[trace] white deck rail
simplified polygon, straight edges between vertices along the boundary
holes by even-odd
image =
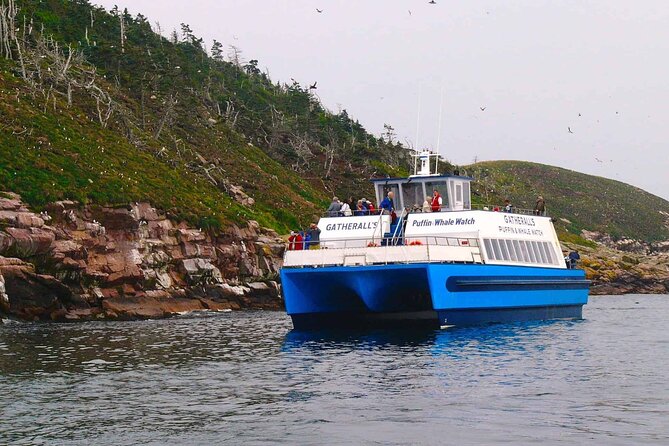
[[[439,237],[418,237],[409,245],[392,245],[392,238],[382,243],[378,240],[367,242],[361,239],[337,240],[337,247],[327,248],[327,242],[321,242],[321,249],[303,250],[286,250],[284,257],[284,267],[305,267],[379,265],[417,263],[483,263],[478,240],[473,238]]]

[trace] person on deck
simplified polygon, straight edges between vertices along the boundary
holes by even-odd
[[[351,200],[345,200],[341,205],[340,213],[344,216],[352,216],[352,211],[350,205]]]
[[[577,250],[574,250],[569,253],[569,268],[571,269],[575,269],[577,265],[577,263],[580,259],[580,256]]]
[[[366,206],[368,210],[368,214],[370,215],[374,215],[376,211],[376,210],[373,203],[370,201],[363,198],[363,204],[366,204]]]
[[[433,196],[431,204],[431,208],[432,212],[437,212],[441,211],[441,208],[443,204],[443,202],[442,198],[437,189],[433,189]]]
[[[381,208],[383,214],[387,215],[391,215],[394,211],[394,194],[392,191],[388,192],[386,197],[384,198],[380,204],[380,208]]]
[[[296,246],[297,232],[295,231],[290,231],[290,237],[288,237],[288,251],[294,251],[297,249]]]
[[[335,196],[327,210],[329,216],[332,217],[337,217],[341,215],[341,213],[340,213],[342,205],[338,198]]]
[[[394,201],[394,194],[391,190],[380,204],[380,209],[382,214],[391,216],[391,224],[395,224],[396,220],[397,220],[397,216],[395,212]]]
[[[358,200],[356,205],[356,209],[354,211],[354,216],[361,216],[368,215],[368,210],[364,205],[362,200]]]
[[[424,213],[428,213],[432,211],[430,199],[429,197],[426,197],[424,202],[423,203],[422,208],[422,212]]]
[[[310,241],[308,247],[311,250],[320,249],[320,235],[321,231],[318,227],[316,223],[311,223],[310,227],[307,233],[310,238]]]
[[[504,206],[503,211],[507,213],[512,213],[513,211],[513,205],[511,204],[509,199],[505,199],[504,202]]]
[[[545,201],[543,197],[542,196],[538,196],[536,202],[534,210],[534,214],[542,216],[545,215]]]

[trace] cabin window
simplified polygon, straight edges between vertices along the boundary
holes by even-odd
[[[423,190],[423,184],[418,182],[414,183],[404,183],[402,186],[402,196],[404,207],[415,209],[421,209],[425,198]]]
[[[505,240],[505,243],[507,246],[508,251],[510,255],[511,260],[515,262],[519,261],[518,260],[513,244],[514,243],[510,240]]]
[[[468,182],[464,182],[463,185],[464,210],[470,210],[471,208],[471,198],[470,183]]]
[[[494,249],[495,257],[498,260],[506,260],[502,254],[500,247],[499,240],[495,239],[491,240],[493,251]]]
[[[502,256],[505,260],[511,260],[511,258],[509,252],[507,248],[507,245],[505,240],[501,239],[500,241],[499,239],[499,244]]]
[[[527,251],[530,256],[530,262],[535,263],[537,263],[537,257],[535,254],[533,249],[532,248],[532,243],[526,240],[525,242],[525,246],[527,246]]]
[[[541,263],[550,263],[546,258],[546,254],[542,248],[538,245],[540,244],[536,242],[532,242],[532,247],[537,256],[537,260]]]
[[[492,260],[496,260],[496,258],[493,251],[490,239],[483,239],[485,248],[488,258]]]
[[[459,203],[463,201],[463,195],[462,184],[456,184],[455,188],[456,194],[456,201]]]

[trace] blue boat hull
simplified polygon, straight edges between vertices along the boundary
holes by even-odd
[[[583,271],[551,268],[473,264],[426,264],[410,264],[282,269],[281,276],[286,309],[296,329],[363,326],[438,326],[453,325],[460,326],[502,322],[564,318],[582,318],[582,305],[587,304],[589,285]]]

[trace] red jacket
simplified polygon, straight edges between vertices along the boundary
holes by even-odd
[[[304,245],[302,236],[298,233],[299,234],[292,235],[288,238],[289,244],[288,249],[291,250],[302,250],[304,249]]]
[[[431,206],[433,212],[439,212],[441,209],[441,205],[440,200],[441,202],[441,197],[439,193],[437,193],[437,195],[433,197],[432,201]]]

